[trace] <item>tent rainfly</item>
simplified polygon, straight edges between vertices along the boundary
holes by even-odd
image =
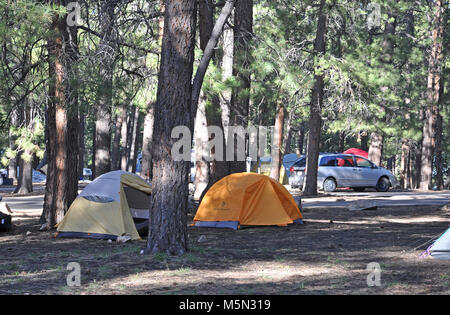
[[[302,215],[295,201],[289,192],[281,184],[269,177],[264,175],[252,173],[237,173],[228,176],[222,179],[212,186],[205,195],[199,207],[194,220],[194,226],[201,227],[231,228],[236,230],[240,225],[259,226],[268,226],[273,225],[284,226],[294,223],[302,223]]]
[[[137,230],[141,227],[134,221],[141,221],[141,225],[146,226],[149,215],[149,197],[151,193],[151,186],[144,180],[135,174],[122,171],[114,171],[102,175],[89,184],[84,189],[72,204],[62,221],[57,226],[57,237],[91,238],[102,239],[111,239],[115,240],[119,236],[128,234],[133,239],[141,239]]]

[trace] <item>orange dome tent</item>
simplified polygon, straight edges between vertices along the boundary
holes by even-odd
[[[296,203],[291,195],[281,184],[267,176],[253,173],[236,173],[226,177],[214,184],[205,195],[199,207],[196,215],[194,219],[194,225],[198,227],[206,227],[229,228],[237,229],[239,225],[262,226],[274,225],[283,226],[294,223],[302,223],[302,215]]]

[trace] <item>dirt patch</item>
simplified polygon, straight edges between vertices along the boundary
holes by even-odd
[[[304,210],[305,224],[280,227],[243,228],[237,231],[188,227],[188,234],[190,251],[182,257],[170,257],[164,254],[152,255],[141,255],[140,251],[145,247],[145,241],[120,244],[97,240],[55,239],[52,232],[39,232],[39,211],[23,211],[14,213],[16,228],[13,232],[0,234],[0,294],[450,294],[450,262],[419,258],[429,240],[443,232],[449,225],[450,213],[435,207],[417,208],[382,208],[375,211],[352,212],[344,209],[309,209]],[[81,287],[67,287],[66,279],[70,272],[66,266],[71,262],[78,262],[81,268]],[[381,287],[369,287],[366,280],[369,273],[366,269],[370,262],[377,262],[381,268]],[[203,234],[202,242],[197,242]]]

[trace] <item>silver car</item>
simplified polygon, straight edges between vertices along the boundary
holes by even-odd
[[[392,173],[388,170],[375,164],[362,156],[343,154],[319,154],[318,181],[318,188],[328,192],[333,192],[338,188],[349,187],[358,192],[362,192],[367,188],[374,188],[380,192],[387,192],[390,187],[396,187],[400,185]],[[294,188],[302,188],[305,177],[306,161],[305,156],[294,163],[290,170],[289,184]]]

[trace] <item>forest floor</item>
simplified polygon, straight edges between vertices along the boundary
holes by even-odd
[[[55,239],[54,232],[39,232],[39,209],[17,211],[13,213],[14,231],[0,234],[0,294],[269,294],[450,294],[450,262],[418,257],[427,247],[426,243],[446,230],[450,220],[450,211],[438,206],[419,207],[384,207],[374,211],[349,211],[344,208],[323,208],[303,209],[305,224],[280,227],[243,228],[237,231],[188,227],[189,252],[181,257],[171,257],[163,254],[147,255],[139,254],[146,244],[144,240],[125,243],[108,242],[103,240]],[[81,268],[81,285],[77,287],[68,287],[66,280],[70,272],[66,266],[71,262],[78,262]],[[367,279],[371,271],[367,270],[367,264],[377,262],[381,268],[381,286],[368,286]],[[207,238],[204,242],[197,242],[202,234]]]

